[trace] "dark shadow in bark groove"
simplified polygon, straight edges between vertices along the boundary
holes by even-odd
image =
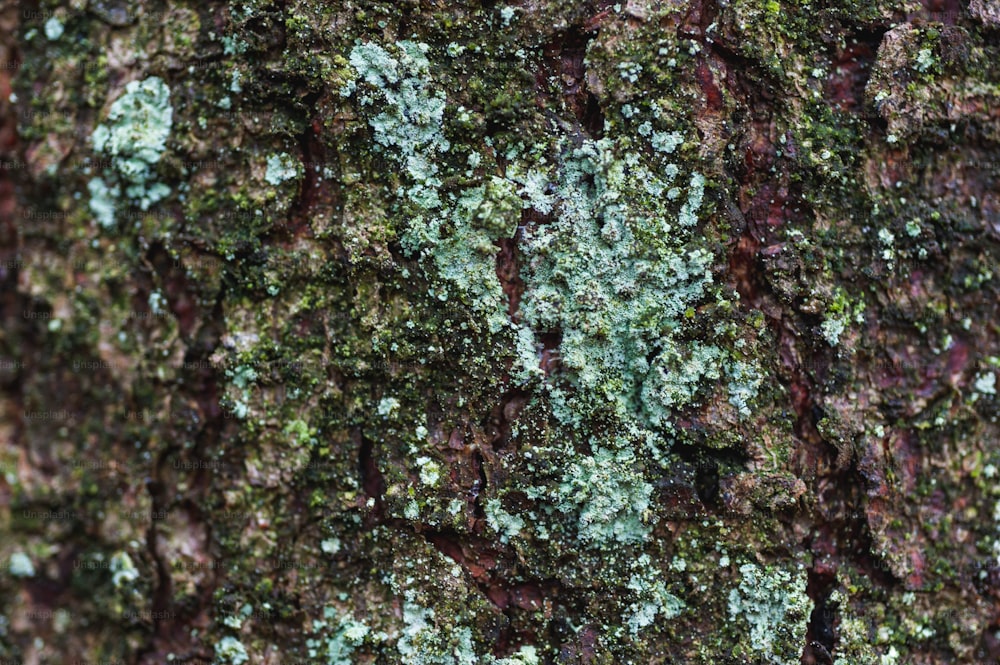
[[[552,76],[561,81],[563,86],[562,93],[565,108],[573,114],[578,130],[588,137],[596,139],[602,137],[604,125],[604,116],[597,97],[587,88],[585,59],[588,45],[596,34],[596,29],[589,31],[582,25],[574,25],[567,29],[555,33],[543,48],[545,68],[543,82]]]
[[[808,572],[807,595],[814,601],[814,607],[810,617],[806,637],[806,647],[802,661],[803,665],[832,665],[836,642],[835,633],[838,619],[836,607],[829,601],[836,582],[836,575],[831,571],[819,572],[814,568]]]
[[[372,526],[382,520],[385,514],[383,495],[386,489],[386,483],[375,459],[373,441],[362,435],[359,429],[353,429],[351,435],[359,451],[359,472],[362,484],[366,497],[374,499],[375,503],[374,509],[366,518],[366,522],[372,522],[367,525]]]

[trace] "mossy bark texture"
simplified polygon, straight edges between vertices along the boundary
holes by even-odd
[[[191,2],[75,0],[2,4],[0,31],[0,663],[469,664],[615,663],[884,665],[997,662],[1000,650],[1000,428],[997,423],[1000,322],[1000,15],[996,0],[584,0],[247,0]]]

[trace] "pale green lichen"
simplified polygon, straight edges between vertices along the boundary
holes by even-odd
[[[396,57],[375,43],[358,44],[352,50],[349,60],[359,77],[370,86],[358,95],[362,105],[378,104],[381,111],[369,120],[379,146],[396,150],[408,174],[418,184],[410,191],[413,197],[428,196],[433,198],[433,194],[426,190],[441,185],[436,176],[438,168],[434,161],[434,154],[448,150],[449,144],[441,132],[445,107],[445,94],[430,88],[429,62],[426,57],[427,45],[411,41],[401,41],[396,46]],[[349,84],[343,92],[349,94],[354,84]]]
[[[245,418],[249,411],[250,392],[258,379],[258,375],[255,369],[248,365],[241,365],[234,368],[227,368],[225,372],[227,377],[231,380],[232,384],[241,392],[242,399],[234,401],[233,406],[233,413],[237,418],[241,419]]]
[[[496,659],[492,656],[488,656],[482,660],[483,665],[538,665],[542,662],[535,647],[530,645],[526,645],[519,648],[517,652],[504,658]]]
[[[230,636],[225,636],[215,646],[216,660],[225,663],[229,663],[232,665],[241,665],[247,661],[249,657],[245,647],[238,639]]]
[[[500,10],[502,22],[503,26],[509,26],[512,20],[516,14],[516,7],[505,6]]]
[[[536,331],[561,331],[558,378],[546,378],[544,387],[554,416],[574,437],[585,438],[590,455],[578,455],[579,444],[569,445],[558,455],[561,477],[556,487],[535,487],[529,496],[552,502],[559,511],[577,516],[577,536],[588,545],[637,544],[648,539],[651,487],[639,458],[658,460],[674,434],[674,421],[679,411],[698,402],[727,372],[732,378],[730,398],[744,416],[757,386],[739,366],[728,370],[729,355],[709,341],[691,341],[686,332],[699,317],[693,308],[709,293],[714,257],[692,232],[704,198],[705,178],[691,173],[685,195],[675,186],[682,169],[642,153],[624,151],[611,132],[604,139],[562,142],[559,162],[550,168],[541,164],[513,169],[523,192],[555,219],[544,224],[526,228],[519,245],[526,260],[520,312],[527,328]],[[618,424],[615,436],[587,437],[588,423],[611,416]],[[521,342],[522,375],[528,375],[538,364]],[[636,625],[643,622],[649,608],[635,614]]]
[[[429,457],[425,456],[421,456],[415,460],[419,468],[419,475],[421,483],[427,486],[436,487],[441,479],[441,469],[440,465]]]
[[[296,160],[286,153],[274,154],[268,156],[266,166],[265,179],[271,186],[276,186],[286,181],[294,179],[300,175],[300,166]]]
[[[339,617],[337,611],[331,607],[325,607],[322,620],[313,620],[312,625],[313,637],[307,639],[306,644],[310,658],[317,659],[315,662],[331,665],[353,665],[355,661],[353,655],[357,648],[362,645],[370,633],[370,629],[365,623],[355,620],[352,616],[345,614]]]
[[[664,349],[657,358],[643,385],[642,396],[644,405],[655,405],[654,409],[649,409],[649,421],[655,425],[666,425],[671,409],[691,403],[698,394],[702,381],[706,379],[716,381],[721,378],[721,362],[724,357],[722,350],[716,347],[691,342],[685,347],[673,347]]]
[[[583,541],[595,544],[609,543],[634,544],[646,541],[650,533],[646,514],[650,504],[653,487],[647,482],[638,467],[634,451],[626,447],[613,448],[595,447],[592,455],[571,457],[554,498],[556,508],[565,513],[577,516],[577,534]],[[533,488],[528,491],[529,498],[551,498],[546,488]]]
[[[691,177],[688,191],[689,195],[681,209],[678,218],[679,223],[684,226],[692,226],[697,222],[698,218],[697,214],[703,202],[705,181],[705,177],[698,173],[694,173]]]
[[[223,624],[228,627],[238,630],[241,629],[246,618],[252,614],[253,610],[252,606],[248,604],[244,604],[240,609],[239,613],[227,614],[223,620]]]
[[[112,574],[112,584],[117,588],[132,584],[139,578],[139,572],[135,567],[129,555],[125,552],[118,552],[112,556],[109,563],[109,567]]]
[[[729,395],[729,403],[737,409],[741,417],[747,417],[751,415],[750,406],[752,402],[757,395],[758,389],[764,378],[764,374],[746,362],[736,360],[728,369],[730,380],[728,385]]]
[[[400,406],[399,400],[393,397],[383,397],[380,401],[377,407],[377,412],[380,416],[387,417],[391,416]]]
[[[637,635],[644,629],[654,624],[658,615],[664,620],[674,619],[681,614],[685,607],[683,601],[667,591],[663,581],[652,577],[653,566],[650,558],[646,553],[637,559],[633,568],[638,571],[632,575],[627,586],[638,598],[630,607],[628,612],[622,618],[633,636]]]
[[[633,83],[637,82],[643,70],[642,64],[630,62],[623,62],[618,64],[619,73],[623,80]]]
[[[673,153],[675,149],[683,143],[683,135],[679,132],[658,132],[654,131],[651,136],[650,141],[655,150],[668,154]]]
[[[974,386],[975,391],[983,395],[996,395],[996,374],[992,372],[986,372],[979,375],[976,379]]]
[[[242,390],[247,390],[257,381],[258,377],[256,370],[252,367],[247,365],[242,365],[230,370],[226,370],[227,375],[231,378],[232,383],[238,388]]]
[[[926,72],[934,66],[936,62],[931,48],[923,48],[918,51],[914,66],[917,71]]]
[[[882,255],[881,255],[884,260],[891,262],[896,259],[895,241],[896,239],[894,234],[889,229],[883,228],[879,230],[877,235],[880,242],[883,246]]]
[[[414,665],[476,665],[479,661],[472,643],[472,636],[469,627],[460,626],[448,635],[443,634],[434,624],[435,613],[433,609],[420,606],[412,598],[412,594],[408,594],[408,598],[403,604],[403,625],[402,634],[397,641],[396,648],[404,662]]]
[[[61,21],[57,18],[53,16],[48,19],[44,25],[44,31],[48,40],[53,41],[58,40],[63,35],[64,27]]]
[[[430,295],[441,300],[460,298],[482,316],[490,333],[515,330],[517,355],[512,374],[523,382],[543,381],[555,417],[570,432],[554,496],[551,487],[534,487],[532,496],[577,519],[578,536],[588,544],[644,542],[649,532],[647,514],[652,490],[636,454],[660,453],[679,410],[697,403],[711,384],[729,375],[731,404],[744,416],[757,389],[749,368],[738,364],[727,370],[728,355],[712,343],[684,341],[688,330],[698,319],[694,308],[711,287],[713,256],[693,232],[704,202],[707,181],[701,173],[689,172],[684,183],[680,166],[660,161],[683,145],[683,132],[647,129],[656,150],[651,154],[621,148],[614,135],[597,140],[566,137],[542,147],[508,146],[504,175],[492,175],[456,191],[442,185],[453,173],[442,156],[452,148],[444,136],[445,95],[436,89],[426,45],[406,41],[387,47],[371,43],[354,45],[349,59],[356,76],[340,92],[356,96],[373,132],[376,145],[399,164],[405,179],[396,192],[409,211],[400,238],[405,252],[420,257],[432,280]],[[523,228],[517,240],[525,260],[519,325],[512,324],[496,271],[497,239],[513,237],[526,207],[552,218],[547,223]],[[561,330],[559,378],[546,378],[539,365],[536,333]],[[590,455],[576,454],[590,420],[610,416],[620,423],[618,436],[589,438]],[[482,166],[483,154],[478,151],[454,162]],[[496,515],[495,524],[510,538],[514,533]]]
[[[108,200],[110,196],[123,194],[143,210],[169,195],[170,189],[165,184],[155,182],[154,168],[164,153],[172,125],[173,110],[170,104],[170,90],[160,77],[153,77],[128,83],[123,94],[112,104],[106,121],[96,128],[91,138],[95,151],[111,156],[113,166],[123,191],[116,185],[110,188],[99,179],[92,180],[89,186],[92,195],[91,208],[104,226],[110,226]]]
[[[36,573],[32,560],[28,555],[22,552],[15,552],[10,556],[9,567],[9,571],[12,576],[17,577],[33,577]]]
[[[166,314],[167,300],[163,293],[158,290],[154,290],[150,294],[147,301],[152,314],[157,315],[161,315]]]
[[[512,538],[518,536],[525,527],[525,522],[521,517],[508,513],[503,509],[499,500],[494,498],[487,501],[484,506],[487,522],[492,529],[498,533],[501,542],[506,543]]]
[[[221,38],[223,45],[223,53],[226,55],[241,55],[247,51],[249,44],[245,41],[234,36],[226,35]]]
[[[484,314],[490,331],[496,333],[509,325],[503,306],[504,296],[495,276],[495,239],[511,236],[517,225],[522,205],[513,183],[498,177],[491,178],[484,184],[457,192],[444,192],[437,157],[451,148],[442,131],[445,107],[445,94],[432,88],[429,62],[426,57],[427,45],[403,40],[394,46],[394,54],[374,43],[358,44],[351,50],[350,63],[365,86],[358,94],[362,107],[376,105],[378,111],[369,120],[377,146],[387,150],[398,161],[410,183],[400,192],[419,212],[409,223],[401,239],[405,251],[412,255],[418,253],[426,263],[434,266],[437,275],[446,284],[433,289],[432,294],[441,300],[450,298],[448,283],[477,311]],[[350,82],[341,92],[347,96],[357,91],[357,82]]]
[[[676,337],[686,326],[688,308],[703,297],[711,281],[712,254],[695,245],[688,229],[703,198],[704,178],[694,174],[689,198],[679,212],[661,195],[672,182],[677,171],[664,168],[661,175],[636,152],[618,157],[613,139],[609,137],[568,149],[555,178],[558,220],[527,232],[524,243],[528,265],[521,311],[533,330],[563,330],[559,351],[562,366],[572,374],[576,394],[561,419],[573,425],[595,409],[612,409],[624,422],[665,430],[671,427],[674,408],[690,403],[705,380],[720,378],[723,353],[708,344],[677,344]]]
[[[895,647],[896,646],[890,646],[885,654],[882,654],[879,658],[879,665],[898,665],[900,655]]]
[[[832,313],[828,313],[828,318],[825,319],[821,325],[821,330],[824,337],[830,346],[836,346],[847,325],[846,320],[842,317],[838,317]]]
[[[799,569],[794,574],[780,568],[764,569],[753,563],[746,563],[740,567],[741,580],[737,588],[731,590],[728,599],[729,616],[734,620],[746,624],[750,630],[749,639],[753,652],[768,662],[778,665],[791,665],[799,662],[813,603],[806,594],[806,574]]]
[[[116,185],[109,188],[103,179],[98,177],[91,179],[88,183],[88,190],[90,194],[89,208],[100,225],[105,228],[114,227],[116,202],[120,194],[120,188]]]
[[[493,242],[497,238],[511,236],[516,228],[522,205],[515,192],[513,184],[495,176],[484,185],[463,190],[459,195],[445,194],[443,204],[449,212],[444,216],[428,215],[427,221],[418,218],[402,238],[404,247],[430,260],[438,276],[454,286],[461,297],[465,298],[476,311],[485,315],[489,330],[495,333],[508,326],[509,322],[503,305],[504,295],[496,277],[495,258],[497,250]],[[438,290],[439,297],[446,296],[448,290]]]

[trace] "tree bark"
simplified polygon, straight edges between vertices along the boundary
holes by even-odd
[[[1000,659],[1000,456],[996,376],[1000,366],[1000,68],[1000,11],[992,0],[918,2],[773,0],[489,1],[154,3],[94,2],[4,4],[0,56],[0,316],[0,663],[254,663],[986,663]]]

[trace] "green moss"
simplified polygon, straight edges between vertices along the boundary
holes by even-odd
[[[841,337],[852,322],[860,322],[865,306],[863,301],[852,304],[846,291],[837,286],[833,299],[826,312],[825,319],[821,325],[821,331],[829,346],[837,346]]]
[[[284,432],[290,445],[297,447],[305,445],[315,445],[317,442],[316,437],[317,431],[307,423],[301,419],[294,419],[285,425]]]

